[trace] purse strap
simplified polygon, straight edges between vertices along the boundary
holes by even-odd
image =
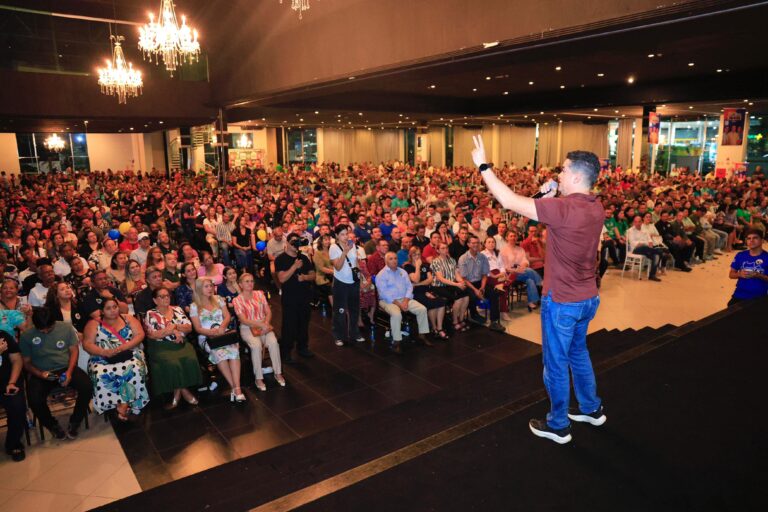
[[[124,344],[128,344],[128,341],[113,328],[110,326],[102,322],[99,324],[103,327],[113,335],[124,345]],[[127,326],[128,324],[123,317],[123,319]]]

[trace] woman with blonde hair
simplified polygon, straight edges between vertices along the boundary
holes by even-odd
[[[262,350],[265,345],[269,351],[275,378],[279,385],[284,387],[286,383],[282,373],[280,350],[274,330],[271,324],[272,313],[264,293],[260,290],[254,290],[254,276],[249,273],[243,273],[238,280],[242,291],[233,301],[234,308],[240,323],[240,331],[241,337],[248,345],[250,349],[257,388],[262,391],[266,391],[262,369]]]
[[[239,339],[232,335],[235,331],[228,331],[228,327],[231,317],[225,301],[215,293],[215,287],[211,278],[203,277],[197,279],[189,314],[193,326],[198,335],[198,343],[208,354],[209,361],[217,366],[231,388],[230,401],[239,403],[247,400],[240,388],[240,374]],[[209,344],[210,338],[227,335],[233,339],[234,343],[213,347]]]

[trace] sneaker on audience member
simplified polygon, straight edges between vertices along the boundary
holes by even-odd
[[[584,414],[577,408],[573,407],[569,408],[568,417],[573,421],[585,423],[588,423],[594,426],[598,426],[602,425],[606,422],[607,418],[604,411],[604,407],[601,405],[599,409],[589,414]]]
[[[534,435],[551,440],[559,444],[565,444],[571,441],[572,437],[570,431],[570,427],[558,430],[553,429],[548,425],[546,420],[532,419],[529,422],[529,428]]]

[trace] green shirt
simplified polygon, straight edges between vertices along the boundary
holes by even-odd
[[[76,333],[71,324],[58,321],[54,325],[50,332],[46,333],[33,327],[23,332],[20,338],[20,349],[23,356],[31,359],[33,365],[42,371],[52,371],[68,367],[70,356],[69,347],[78,345],[78,339]]]
[[[397,197],[393,199],[391,204],[393,208],[408,208],[409,204],[408,200],[406,199],[401,199]]]
[[[615,239],[616,237],[616,233],[615,229],[618,228],[618,223],[614,217],[609,217],[604,221],[604,225],[607,231],[610,238]]]

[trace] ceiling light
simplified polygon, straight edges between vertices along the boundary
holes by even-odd
[[[603,77],[606,75],[603,73],[597,73],[597,77]]]
[[[314,114],[319,114],[319,111],[314,111]]]
[[[130,127],[130,130],[133,131],[134,129],[134,127]]]
[[[428,87],[431,89],[435,89],[436,87],[437,86],[433,84]]]
[[[560,85],[560,89],[565,89],[565,85]]]
[[[591,119],[592,116],[587,116],[587,119]]]
[[[627,83],[629,84],[633,84],[635,80],[634,76],[629,76],[627,79]]]
[[[696,64],[693,62],[689,62],[688,65],[688,67],[692,67]]]
[[[305,120],[302,118],[299,119],[301,123],[302,122]]]
[[[690,106],[687,108],[692,109],[693,109],[693,106]]]
[[[652,58],[655,57],[655,54],[651,53],[652,54],[648,54],[648,58]]]
[[[534,81],[529,81],[528,84],[530,85],[534,85]]]
[[[748,101],[750,100],[746,99],[745,98],[744,103],[748,103]]]
[[[403,117],[403,114],[399,114],[399,117]]]
[[[363,116],[363,113],[361,112],[358,113],[359,116]]]
[[[560,71],[561,70],[561,66],[556,66],[555,69],[556,71]]]
[[[475,92],[477,91],[477,88],[473,88],[472,91]]]
[[[490,76],[486,76],[485,79],[489,81],[490,79],[491,81],[491,77]]]
[[[716,72],[718,73],[720,73],[724,70],[720,69],[717,69]]]
[[[350,75],[349,80],[353,80],[357,77],[354,76],[351,76]]]
[[[614,110],[615,113],[619,113],[619,110]]]
[[[749,102],[748,104],[749,106],[753,106],[754,103],[753,102]]]
[[[493,41],[495,42],[482,43],[482,44],[485,50],[486,49],[491,48],[499,45],[499,41]]]
[[[510,93],[508,91],[504,91],[503,95],[507,95]]]
[[[65,141],[61,138],[55,133],[54,134],[46,138],[44,142],[44,146],[51,151],[56,152],[60,152],[64,149],[66,145]]]
[[[524,115],[524,118],[528,118],[528,115]]]
[[[161,0],[160,10],[158,14],[158,22],[155,22],[153,14],[149,14],[150,22],[139,28],[139,49],[143,51],[144,57],[154,58],[156,64],[161,59],[172,76],[178,65],[197,61],[200,53],[200,46],[198,42],[198,31],[186,26],[186,17],[182,16],[181,26],[178,25],[173,0]]]
[[[140,71],[133,69],[132,64],[126,61],[121,44],[125,37],[121,36],[115,36],[109,36],[113,43],[111,60],[106,61],[107,67],[98,69],[98,83],[103,94],[117,97],[119,104],[125,104],[128,97],[136,97],[142,93],[142,89],[143,83]]]
[[[540,115],[543,115],[545,113],[542,111],[540,111]]]
[[[159,124],[164,124],[164,121],[160,120],[162,121],[159,121]],[[84,122],[88,123],[88,121],[86,121]]]
[[[593,111],[596,112],[599,110],[597,108],[593,108]]]

